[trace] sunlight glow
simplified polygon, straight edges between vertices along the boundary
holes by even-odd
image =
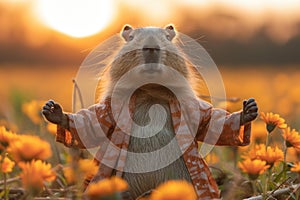
[[[95,34],[105,28],[112,20],[114,12],[114,8],[113,1],[107,0],[75,0],[77,1],[69,0],[36,0],[35,10],[38,16],[44,24],[60,32],[68,35],[74,37],[84,37],[89,36]]]
[[[284,11],[296,8],[299,8],[299,0],[284,0],[286,1],[280,0],[263,0],[265,1],[259,0],[250,0],[252,1],[246,0],[218,0],[214,2],[216,2],[229,6],[233,6],[238,7],[242,9],[250,10],[255,11],[262,11],[266,9],[281,11]]]
[[[225,6],[225,8],[232,8],[239,9],[243,11],[260,12],[268,11],[285,12],[295,11],[298,13],[300,2],[299,0],[187,0],[183,2],[186,5],[196,6],[207,7],[213,7],[221,5],[221,6]],[[179,5],[183,4],[181,0],[170,0],[170,1],[178,3],[178,6]],[[138,1],[136,0],[130,0],[133,1]]]

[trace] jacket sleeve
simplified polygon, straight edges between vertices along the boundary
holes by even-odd
[[[251,123],[241,126],[240,123],[241,111],[232,113],[230,113],[222,109],[214,108],[208,103],[201,101],[200,104],[200,110],[201,116],[198,130],[196,136],[197,141],[199,141],[215,145],[243,146],[250,144],[251,127]]]
[[[57,130],[56,141],[62,143],[67,147],[82,148],[80,149],[92,148],[100,146],[102,142],[110,138],[115,126],[112,116],[111,112],[110,103],[109,101],[105,101],[98,104],[93,105],[87,109],[83,109],[78,112],[74,114],[67,114],[69,123],[69,129],[66,129],[58,125]]]

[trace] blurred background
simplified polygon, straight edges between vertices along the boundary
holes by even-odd
[[[0,123],[20,123],[18,117],[23,111],[22,103],[33,100],[42,101],[53,99],[61,103],[66,111],[71,111],[72,93],[72,81],[81,63],[90,51],[105,39],[119,32],[125,23],[135,27],[152,26],[164,26],[172,22],[179,32],[186,34],[195,39],[207,50],[217,65],[223,77],[228,97],[237,97],[241,99],[252,97],[257,99],[260,111],[279,113],[290,125],[300,130],[300,0],[292,0],[188,0],[73,0],[0,0]],[[232,111],[240,109],[241,101],[237,102],[227,102],[227,110]]]

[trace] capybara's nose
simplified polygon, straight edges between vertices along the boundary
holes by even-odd
[[[160,47],[157,45],[144,45],[142,49],[145,63],[159,63],[160,55]]]
[[[158,52],[160,51],[160,46],[158,45],[144,45],[142,49],[144,52],[148,52],[150,53],[153,52],[151,53]]]

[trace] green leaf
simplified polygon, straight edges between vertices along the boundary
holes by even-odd
[[[257,184],[258,192],[261,193],[262,193],[263,189],[262,183],[261,180],[258,180],[256,186]]]
[[[271,190],[275,189],[277,187],[276,182],[274,182],[270,181],[269,184]]]
[[[285,175],[286,171],[287,171],[284,163],[282,164],[284,165],[283,168],[280,173],[276,176],[275,175],[274,182],[276,182],[277,183],[281,181],[279,180],[283,180],[282,179]]]

